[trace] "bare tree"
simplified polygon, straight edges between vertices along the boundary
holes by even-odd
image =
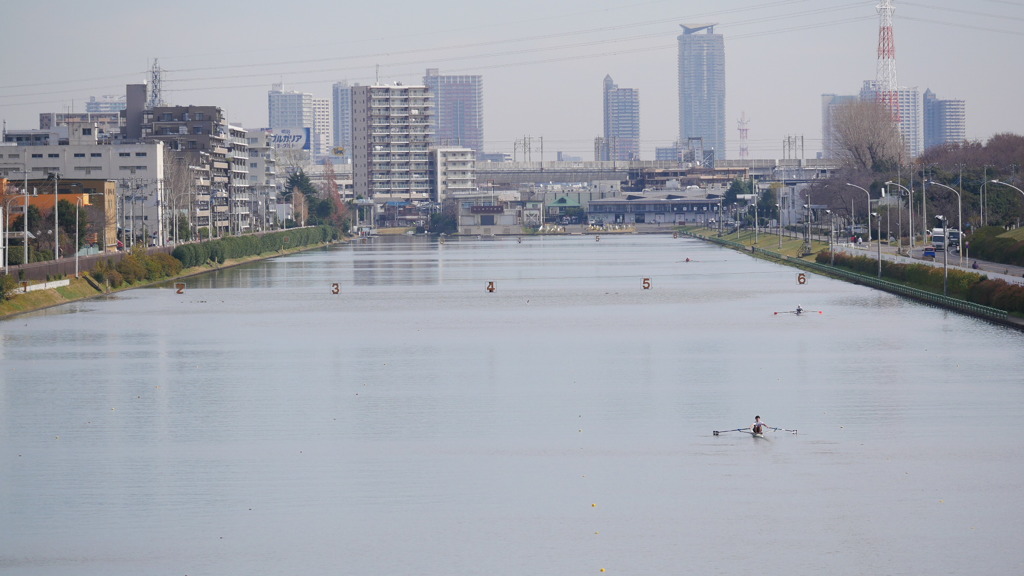
[[[167,231],[168,239],[176,243],[187,238],[191,233],[191,220],[189,216],[192,210],[191,201],[192,180],[193,176],[190,169],[187,155],[165,147],[164,170],[164,188],[165,200],[167,204],[166,217],[168,221]]]
[[[853,168],[882,172],[900,164],[904,153],[902,138],[889,110],[883,103],[872,100],[860,100],[839,105],[833,110],[832,129],[832,136],[837,147],[840,158]]]

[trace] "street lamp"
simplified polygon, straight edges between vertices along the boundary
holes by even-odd
[[[4,258],[3,264],[5,274],[9,272],[10,235],[11,231],[8,221],[13,223],[11,208],[11,204],[22,199],[15,196],[5,200],[4,207],[0,212],[0,229],[3,233],[2,243]],[[27,232],[27,201],[28,197],[27,193],[23,193],[26,204],[25,216],[23,218]]]
[[[775,205],[777,209],[777,222],[778,232],[779,250],[781,253],[782,247],[782,228],[781,221],[782,213],[780,204],[776,203]]]
[[[870,192],[864,188],[850,183],[846,183],[846,185],[856,188],[864,192],[867,196],[867,204],[868,208],[867,213],[868,213],[867,224],[866,231],[867,229],[867,239],[870,243],[871,230],[870,232],[871,205]],[[851,221],[853,215],[851,213]]]
[[[943,234],[943,271],[944,275],[943,282],[943,296],[948,296],[948,259],[947,255],[948,251],[948,219],[941,215],[936,215],[935,218],[942,222]]]
[[[79,278],[79,256],[80,248],[79,241],[80,243],[79,226],[79,214],[82,208],[82,196],[79,196],[76,200],[75,225],[75,279]]]
[[[1014,189],[1023,194],[1024,194],[1024,190],[1008,183],[1004,182],[1001,181],[997,179],[992,179],[994,180],[990,180],[991,183],[1000,184]]]
[[[59,182],[60,175],[59,172],[51,172],[54,182],[54,260],[60,259],[59,240],[58,206]]]
[[[881,220],[878,213],[872,214],[875,216],[878,228],[878,239],[876,243],[877,257],[877,277],[881,279],[882,273],[882,267],[880,251],[881,243]],[[870,228],[869,233],[870,235]]]
[[[829,240],[830,265],[834,265],[834,249],[833,245],[834,229],[834,225],[833,214],[831,210],[827,209],[825,211],[829,218],[830,229]]]
[[[961,265],[963,265],[963,250],[964,234],[962,222],[961,194],[955,189],[949,186],[932,181],[928,181],[929,184],[936,185],[946,189],[956,194],[958,201],[958,232],[959,234],[958,249],[960,256]],[[948,235],[945,241],[948,246]]]
[[[908,204],[909,222],[908,224],[910,232],[910,250],[912,251],[914,247],[914,241],[913,212],[913,197],[912,190],[909,189],[896,182],[888,181],[885,185],[894,185],[907,193],[908,197]],[[900,236],[902,233],[900,230]]]

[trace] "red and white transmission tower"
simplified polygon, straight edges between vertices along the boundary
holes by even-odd
[[[896,70],[895,45],[893,27],[893,0],[882,0],[876,8],[879,15],[879,30],[876,73],[877,99],[888,107],[895,122],[900,123],[898,88]]]
[[[744,110],[738,122],[738,129],[740,138],[739,151],[739,158],[744,159],[749,157],[748,137],[749,135],[749,123]]]

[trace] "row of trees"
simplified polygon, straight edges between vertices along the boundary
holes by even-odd
[[[1024,195],[1006,186],[992,184],[991,180],[998,179],[1022,188],[1021,169],[1024,165],[1024,136],[1006,133],[993,135],[987,142],[968,141],[933,147],[915,159],[907,158],[903,143],[892,113],[883,103],[876,101],[855,101],[835,106],[831,118],[831,134],[824,135],[844,167],[810,189],[816,205],[819,199],[835,198],[832,208],[840,210],[863,197],[862,193],[845,187],[845,183],[855,183],[872,191],[872,197],[877,198],[884,182],[893,181],[914,191],[914,206],[920,206],[922,183],[930,180],[952,187],[960,193],[966,229],[985,225],[1017,226],[1024,215]],[[939,187],[931,187],[924,199],[930,214],[957,214],[958,205],[956,195]]]
[[[327,160],[324,167],[324,184],[318,188],[302,169],[294,170],[287,180],[283,197],[292,203],[292,225],[303,226],[311,225],[315,226],[322,225],[331,226],[347,233],[351,226],[351,210],[341,199],[335,173],[331,161]]]

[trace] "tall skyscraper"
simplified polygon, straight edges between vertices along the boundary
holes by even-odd
[[[639,90],[632,88],[620,88],[613,81],[609,74],[605,76],[603,86],[604,135],[598,160],[605,161],[615,160],[620,161],[639,160],[640,144]]]
[[[458,146],[471,148],[478,153],[483,152],[484,135],[483,116],[483,83],[481,75],[440,75],[437,69],[427,69],[423,80],[426,87],[432,92],[435,105],[434,128],[436,146]]]
[[[273,131],[285,129],[309,129],[311,139],[311,150],[315,153],[319,153],[316,149],[317,140],[315,134],[315,116],[313,94],[290,91],[284,91],[281,84],[274,84],[268,95],[269,128]]]
[[[678,38],[679,143],[684,144],[695,138],[701,138],[703,151],[712,150],[716,158],[725,158],[726,131],[725,112],[725,53],[723,36],[714,32],[715,24],[681,25],[683,32]]]
[[[332,154],[333,138],[333,126],[332,117],[331,100],[326,98],[317,98],[313,97],[314,121],[314,151],[319,156],[327,156]]]
[[[923,96],[923,117],[924,149],[927,150],[933,147],[945,144],[958,144],[966,140],[965,115],[965,100],[939,100],[931,90],[927,89]]]
[[[433,93],[425,86],[389,85],[353,86],[352,91],[352,122],[353,192],[358,197],[370,198],[382,195],[395,200],[428,200],[431,192],[429,151],[432,146],[432,131],[434,110]]]
[[[341,148],[345,151],[340,155],[345,162],[351,162],[352,130],[352,112],[351,93],[352,89],[347,82],[343,81],[334,84],[332,89],[333,133],[333,141],[332,145],[336,148]]]
[[[920,93],[917,87],[900,87],[894,91],[888,91],[883,99],[878,81],[864,81],[860,94],[861,100],[875,100],[883,103],[891,110],[898,110],[898,128],[904,143],[904,150],[909,158],[915,158],[921,154],[923,145],[922,134],[921,100]]]

